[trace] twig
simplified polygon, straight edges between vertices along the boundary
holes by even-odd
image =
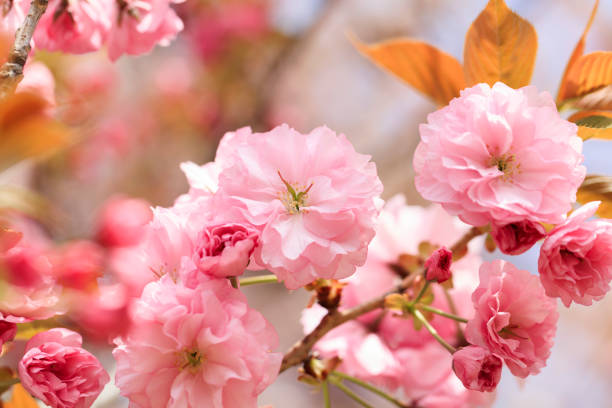
[[[413,313],[414,317],[420,321],[426,328],[435,339],[446,349],[452,354],[456,351],[455,347],[449,344],[441,337],[437,331],[422,314],[418,309],[414,309],[412,313]]]
[[[483,234],[488,231],[488,227],[473,227],[465,233],[463,237],[453,245],[450,249],[453,254],[453,261],[456,261],[462,258],[467,252],[467,247],[470,241],[475,238]]]
[[[377,309],[384,307],[385,298],[389,295],[402,292],[409,288],[418,274],[414,273],[404,279],[402,283],[392,290],[367,302],[350,309],[343,311],[335,309],[330,310],[323,318],[315,329],[301,340],[296,343],[284,356],[279,373],[281,373],[291,367],[302,363],[308,356],[311,349],[319,339],[336,327],[344,323]],[[456,243],[451,248],[453,251],[462,249],[464,252],[469,242],[474,238],[486,232],[486,228],[478,227],[473,227]]]
[[[13,93],[23,76],[23,70],[27,60],[31,47],[31,40],[39,20],[46,10],[48,5],[48,0],[32,0],[28,13],[22,24],[17,30],[15,34],[15,40],[7,61],[0,70],[0,100],[4,99]]]

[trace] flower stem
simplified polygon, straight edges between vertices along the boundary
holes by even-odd
[[[324,381],[322,384],[322,390],[324,399],[325,407],[326,408],[331,408],[331,403],[329,391],[328,381]]]
[[[346,394],[346,395],[365,408],[374,408],[374,407],[365,401],[351,390],[343,384],[341,380],[333,377],[331,377],[329,381]]]
[[[427,290],[430,284],[430,281],[426,281],[424,285],[419,292],[413,303],[418,303],[423,296]]]
[[[238,288],[238,282],[235,276],[232,276],[228,278],[233,288],[236,289]]]
[[[272,274],[268,274],[270,275],[264,275],[245,278],[243,278],[239,280],[240,286],[246,286],[258,284],[270,283],[274,283],[278,282],[278,280],[276,276]]]
[[[392,403],[398,407],[402,408],[406,408],[408,406],[380,389],[368,383],[344,373],[337,371],[332,371],[332,375],[351,382],[374,393]]]
[[[449,344],[440,336],[436,330],[427,320],[419,310],[415,308],[412,313],[413,313],[414,317],[418,319],[427,329],[430,333],[444,348],[448,350],[452,354],[457,350],[453,346]]]
[[[418,305],[418,308],[438,315],[454,320],[458,322],[466,323],[469,321],[468,320],[459,316],[449,313],[443,311],[439,309],[426,305]]]

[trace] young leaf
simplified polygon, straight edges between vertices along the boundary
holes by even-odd
[[[10,401],[4,403],[3,408],[38,408],[38,405],[34,399],[30,395],[20,384],[17,384],[12,387],[12,397]]]
[[[408,39],[396,39],[370,45],[364,44],[355,39],[352,39],[353,44],[360,52],[379,65],[392,73],[410,85],[430,98],[440,106],[446,105],[453,98],[459,96],[459,91],[466,87],[461,65],[457,59],[433,46],[424,42]]]
[[[593,138],[609,140],[612,140],[612,112],[602,111],[584,111],[573,114],[568,120],[575,123],[579,126],[578,134],[583,140],[587,140]]]
[[[577,61],[584,53],[585,44],[587,35],[594,20],[599,4],[599,0],[596,0],[590,16],[586,26],[583,32],[581,37],[575,47],[566,66],[559,89],[557,97],[557,103],[559,104],[565,99],[566,87],[566,82],[568,74]]]
[[[600,201],[602,202],[597,212],[600,217],[608,218],[612,218],[612,177],[599,175],[587,175],[581,186],[578,190],[577,197],[577,201],[583,204],[593,201]]]
[[[62,324],[55,318],[51,318],[46,320],[38,320],[26,323],[18,324],[18,328],[17,333],[15,337],[16,340],[28,340],[37,334],[57,327],[62,327]]]
[[[466,36],[464,50],[464,69],[467,86],[483,82],[493,85],[496,81],[501,81],[514,88],[518,88],[529,84],[533,71],[537,49],[537,35],[535,30],[529,22],[510,10],[503,0],[490,0],[485,8],[471,25]]]
[[[605,88],[612,84],[612,52],[598,51],[580,57],[573,65],[564,80],[564,85],[563,94],[559,95],[561,101],[586,95]],[[592,108],[599,109],[605,109],[605,106],[592,106]],[[600,96],[604,103],[608,98]]]
[[[570,103],[571,107],[585,110],[590,109],[601,109],[612,110],[612,85],[608,85],[595,91],[582,96],[577,98],[572,99]]]

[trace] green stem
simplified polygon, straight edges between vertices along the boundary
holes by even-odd
[[[274,283],[278,282],[278,280],[276,276],[272,274],[268,275],[264,275],[251,277],[243,278],[239,280],[240,286],[246,286],[258,284],[270,283]]]
[[[418,303],[425,293],[428,288],[430,284],[430,281],[426,281],[424,285],[421,289],[417,296],[413,302],[414,304]]]
[[[414,317],[418,319],[427,329],[430,333],[442,346],[448,350],[452,354],[457,350],[453,346],[449,344],[440,336],[436,330],[427,320],[419,310],[415,308],[412,313],[413,313]]]
[[[392,403],[398,407],[405,408],[407,404],[405,404],[388,394],[376,387],[368,383],[344,373],[337,371],[333,371],[331,374],[342,379],[344,379],[364,388],[374,393]]]
[[[235,276],[232,276],[228,278],[233,288],[237,289],[238,288],[238,284],[237,279]]]
[[[450,310],[453,315],[458,315],[458,311],[454,301],[449,291],[449,289],[443,286],[443,292],[447,301]],[[465,343],[465,337],[461,326],[459,321],[456,321],[457,335],[457,344],[461,345],[461,344]]]
[[[322,388],[325,406],[325,408],[331,408],[331,403],[329,391],[328,381],[324,381],[322,384]]]
[[[332,377],[330,380],[335,386],[346,394],[346,395],[365,408],[374,408],[374,407],[365,401],[351,390],[343,384],[341,380],[336,379]]]
[[[459,316],[449,313],[443,311],[439,309],[426,305],[418,305],[417,307],[420,309],[448,318],[454,320],[458,322],[467,323],[468,319],[463,318]]]

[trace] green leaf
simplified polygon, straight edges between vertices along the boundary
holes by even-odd
[[[28,340],[37,334],[57,327],[64,327],[56,318],[51,318],[46,320],[39,320],[26,323],[22,323],[18,325],[17,333],[15,337],[16,340]]]
[[[15,374],[11,368],[4,366],[0,367],[0,395],[9,390],[14,384],[19,383],[19,379],[15,378]]]
[[[590,128],[603,129],[612,128],[612,118],[610,117],[599,115],[593,115],[595,116],[590,116],[580,119],[575,122],[578,126],[584,126]]]

